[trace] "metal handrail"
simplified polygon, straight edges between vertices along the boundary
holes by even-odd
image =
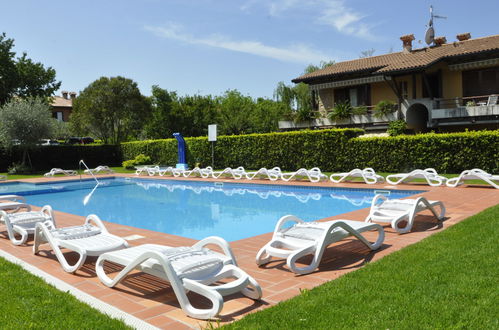
[[[81,182],[81,165],[85,166],[85,167],[94,179],[96,182],[98,186],[100,183],[93,173],[86,164],[83,159],[79,161],[79,165],[80,179]]]

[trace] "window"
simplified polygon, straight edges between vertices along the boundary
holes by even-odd
[[[52,115],[53,117],[59,121],[63,121],[63,113],[61,112],[54,112]]]
[[[334,103],[338,103],[349,102],[353,106],[370,105],[370,85],[368,84],[353,87],[339,88],[334,90]]]
[[[482,96],[499,93],[499,67],[494,68],[489,68],[477,70],[464,71],[462,72],[463,88],[463,97],[472,96]]]

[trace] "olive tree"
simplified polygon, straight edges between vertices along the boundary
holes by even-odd
[[[107,144],[116,144],[138,136],[144,124],[149,118],[151,113],[151,109],[149,100],[141,94],[136,84],[133,80],[118,76],[119,77],[103,77],[93,82],[80,93],[79,97],[74,100],[71,121],[74,129],[82,133],[89,133],[101,139]]]
[[[22,165],[26,164],[29,149],[39,143],[40,139],[47,138],[52,136],[54,127],[50,109],[46,99],[38,97],[31,97],[24,99],[12,99],[0,108],[0,139],[5,147],[9,147],[17,143],[23,151]]]

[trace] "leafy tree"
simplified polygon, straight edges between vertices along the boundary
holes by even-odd
[[[374,52],[375,54],[375,49],[373,48],[363,51],[361,51],[359,58],[365,58],[373,56]]]
[[[7,39],[5,33],[0,35],[0,105],[3,104],[10,98],[18,83],[17,76],[17,69],[15,63],[13,59],[15,54],[12,50],[14,43],[14,39]]]
[[[105,143],[116,144],[138,136],[143,127],[143,123],[147,121],[150,117],[151,109],[149,100],[140,93],[136,83],[129,79],[119,76],[117,77],[103,77],[93,82],[80,93],[79,97],[74,100],[72,118],[75,128],[82,132],[87,132],[98,137]]]
[[[253,110],[250,116],[250,120],[252,127],[253,132],[258,133],[264,133],[273,132],[278,130],[278,121],[282,119],[288,111],[288,109],[283,103],[268,99],[264,98],[258,98],[254,105]]]
[[[6,37],[5,32],[0,35],[0,105],[6,102],[15,95],[20,97],[35,96],[49,97],[60,87],[61,83],[56,81],[56,71],[50,67],[46,68],[40,63],[34,62],[28,58],[26,53],[23,53],[22,56],[16,59],[15,54],[12,50],[14,46],[14,40]]]
[[[175,99],[173,105],[173,130],[176,132],[180,132],[185,136],[202,136],[207,135],[207,126],[218,122],[219,114],[219,100],[210,95],[203,96],[201,95],[194,95],[192,96],[186,96]]]
[[[65,140],[73,135],[71,132],[71,128],[69,123],[54,119],[52,120],[53,128],[53,133],[51,137],[55,138],[56,139],[63,139]]]
[[[229,90],[219,99],[220,119],[219,119],[221,126],[221,134],[232,135],[244,134],[252,132],[252,124],[249,116],[253,109],[253,100],[248,96],[243,96],[238,90]]]
[[[303,74],[307,74],[323,69],[332,65],[336,62],[332,60],[330,61],[321,61],[319,65],[309,64],[305,69]]]
[[[27,53],[23,53],[22,57],[18,58],[16,64],[18,75],[18,87],[15,93],[18,97],[35,96],[47,97],[54,94],[54,92],[60,88],[61,82],[56,82],[56,73],[54,69],[49,66],[46,70],[41,63],[36,63],[27,57]]]
[[[0,139],[5,146],[10,147],[16,139],[23,151],[23,155],[22,164],[26,164],[29,149],[36,145],[40,139],[47,138],[53,135],[53,119],[51,115],[50,107],[44,98],[37,98],[30,97],[23,99],[13,99],[0,108]]]
[[[171,138],[174,130],[173,123],[174,119],[173,108],[173,102],[176,97],[176,93],[169,93],[168,91],[157,86],[152,86],[152,95],[150,99],[151,102],[152,112],[150,121],[145,125],[144,132],[146,137],[153,139]]]

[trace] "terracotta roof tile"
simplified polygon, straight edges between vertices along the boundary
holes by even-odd
[[[58,96],[54,96],[51,105],[54,107],[72,107],[72,99],[66,99],[62,97]]]
[[[317,79],[332,77],[343,74],[349,74],[364,71],[369,71],[374,74],[381,73],[387,73],[406,70],[411,70],[428,66],[442,59],[494,50],[499,50],[499,35],[492,36],[445,44],[440,46],[417,49],[409,53],[401,52],[387,54],[337,63],[323,69],[295,78],[292,82],[310,82]]]

